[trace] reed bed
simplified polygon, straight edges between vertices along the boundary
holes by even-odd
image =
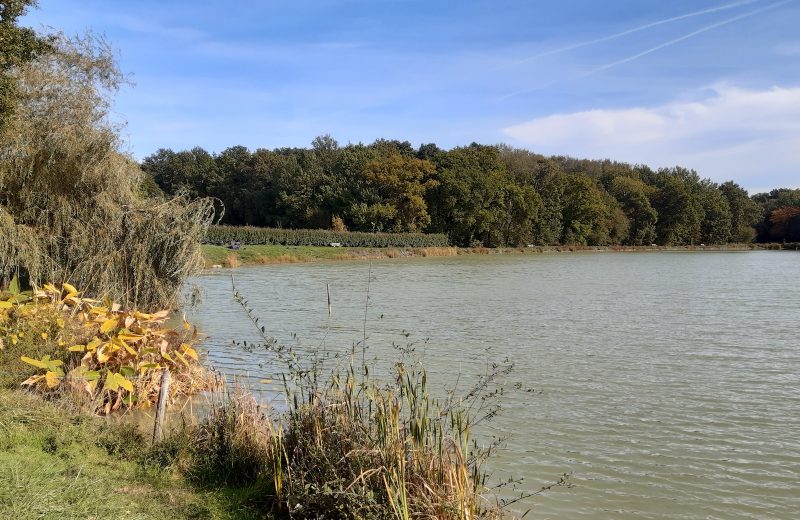
[[[442,257],[457,256],[459,253],[459,249],[455,247],[427,247],[423,248],[417,248],[413,250],[414,255],[424,257]]]
[[[462,520],[500,518],[503,510],[484,496],[486,480],[483,464],[495,446],[480,448],[470,435],[474,423],[498,413],[492,402],[501,392],[490,389],[511,367],[497,364],[491,373],[479,378],[475,387],[462,399],[449,394],[443,399],[436,399],[429,390],[427,373],[418,361],[400,360],[382,381],[371,376],[372,368],[362,362],[355,346],[331,368],[325,369],[326,361],[316,357],[309,361],[267,335],[239,294],[236,300],[243,306],[264,341],[259,345],[243,345],[248,349],[265,348],[286,366],[281,379],[286,406],[279,410],[259,403],[251,394],[236,386],[212,393],[209,412],[201,421],[178,428],[163,443],[176,447],[171,464],[192,481],[202,486],[233,486],[247,491],[248,509],[265,518],[425,519]]]

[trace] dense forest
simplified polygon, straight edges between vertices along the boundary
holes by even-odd
[[[695,171],[679,167],[655,171],[648,167],[604,160],[581,160],[568,157],[546,157],[523,149],[475,144],[444,150],[431,143],[415,149],[410,143],[380,139],[371,144],[340,145],[328,135],[317,137],[310,148],[249,149],[237,145],[214,155],[198,147],[185,151],[159,150],[144,160],[141,167],[152,176],[147,191],[172,195],[184,193],[194,197],[216,197],[224,208],[223,222],[228,224],[294,228],[330,228],[338,230],[408,232],[420,231],[446,233],[453,244],[463,246],[505,246],[567,244],[602,245],[690,245],[736,242],[779,242],[800,240],[800,189],[779,189],[752,197],[732,180],[721,185],[700,177]]]

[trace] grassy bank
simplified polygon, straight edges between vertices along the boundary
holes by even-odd
[[[341,260],[377,259],[454,256],[462,255],[531,254],[574,252],[643,252],[666,251],[732,251],[755,250],[797,250],[797,244],[727,244],[729,245],[691,246],[542,246],[520,248],[467,248],[445,247],[413,248],[365,248],[343,247],[266,245],[246,245],[238,250],[230,250],[223,246],[211,245],[202,245],[202,252],[207,269],[214,266],[229,267],[237,267],[241,265],[259,265]]]
[[[50,403],[25,391],[0,389],[0,512],[0,518],[81,519],[233,519],[251,517],[240,506],[237,493],[224,489],[202,491],[190,486],[171,472],[146,466],[141,454],[147,443],[130,428],[111,426],[102,419],[71,411],[65,402]]]
[[[223,246],[209,245],[202,245],[202,251],[206,267],[212,267],[216,265],[227,267],[235,267],[242,265],[294,263],[333,260],[377,259],[390,258],[438,256],[454,256],[459,254],[459,249],[450,247],[408,248],[365,248],[343,247],[305,246],[262,245],[247,245],[238,250],[230,250]]]
[[[400,355],[386,381],[373,379],[371,366],[356,364],[356,346],[341,352],[343,363],[324,369],[327,351],[309,359],[278,343],[258,324],[258,318],[238,292],[233,296],[257,330],[261,341],[239,345],[244,351],[263,350],[281,363],[286,410],[276,410],[237,386],[227,389],[199,365],[196,332],[186,320],[176,329],[162,328],[170,313],[163,311],[150,314],[87,298],[68,283],[21,291],[16,278],[0,296],[0,518],[292,518],[493,520],[501,517],[503,503],[489,500],[483,464],[496,445],[480,446],[470,439],[470,426],[495,416],[500,406],[491,404],[502,393],[500,380],[511,370],[512,364],[494,363],[462,397],[450,391],[440,400],[428,393],[427,374],[412,349]],[[151,443],[149,432],[139,428],[153,422],[154,406],[206,392],[206,407],[173,410],[176,415],[159,442]],[[150,419],[132,420],[128,413],[146,414]]]

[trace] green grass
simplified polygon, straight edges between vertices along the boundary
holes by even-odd
[[[144,467],[137,460],[147,448],[147,442],[133,434],[131,429],[105,426],[102,420],[71,412],[25,392],[0,389],[0,517],[18,520],[35,519],[192,519],[222,519],[257,518],[240,506],[248,490],[226,490],[201,491],[189,485],[171,471]]]

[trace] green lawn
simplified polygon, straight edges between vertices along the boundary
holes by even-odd
[[[69,412],[36,396],[19,391],[0,389],[0,518],[20,520],[35,519],[127,519],[220,519],[253,518],[251,514],[238,508],[236,493],[223,490],[203,491],[192,488],[169,470],[147,468],[137,460],[148,446],[131,446],[133,436],[126,436],[125,431],[105,426],[102,419]]]

